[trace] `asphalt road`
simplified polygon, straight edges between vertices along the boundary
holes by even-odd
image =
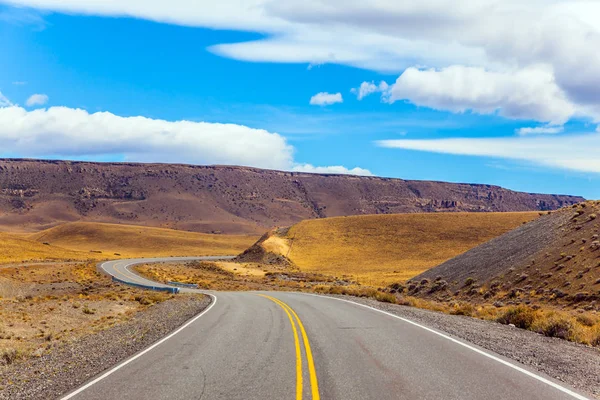
[[[586,399],[574,390],[517,363],[414,323],[358,304],[331,298],[290,292],[211,292],[214,301],[209,308],[174,334],[102,375],[66,397],[80,400],[105,399],[410,399]],[[131,272],[127,267],[141,260],[125,260],[105,263],[103,269],[121,279],[137,283],[156,284]]]

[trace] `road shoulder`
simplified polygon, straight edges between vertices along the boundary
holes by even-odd
[[[89,335],[68,343],[39,358],[29,359],[0,370],[0,381],[4,386],[0,392],[0,399],[49,399],[56,398],[74,389],[110,367],[142,350],[168,334],[205,309],[210,303],[210,297],[198,295],[181,295],[138,313],[134,318],[120,325]]]

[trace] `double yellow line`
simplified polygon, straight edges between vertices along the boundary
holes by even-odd
[[[294,310],[288,305],[282,301],[273,297],[267,295],[259,294],[259,295],[272,301],[279,305],[284,310],[288,317],[293,331],[296,354],[296,400],[303,400],[303,368],[301,348],[298,331],[298,327],[301,334],[306,354],[311,390],[312,400],[320,400],[317,376],[310,344],[304,327],[300,319]]]

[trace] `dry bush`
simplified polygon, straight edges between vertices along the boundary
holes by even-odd
[[[449,313],[452,315],[457,315],[472,316],[474,315],[476,310],[474,306],[473,305],[469,303],[464,303],[462,302],[457,304],[452,308],[451,308]]]
[[[550,313],[537,320],[531,329],[546,336],[559,338],[572,341],[577,341],[575,324],[573,323],[573,319],[567,316],[555,313]]]
[[[0,365],[10,365],[19,359],[23,357],[23,353],[18,350],[13,348],[2,348],[4,349],[0,349]]]
[[[496,318],[497,322],[508,325],[512,324],[519,328],[524,329],[530,329],[534,323],[537,317],[536,311],[528,307],[522,306],[516,307],[511,307],[505,310],[502,315]]]

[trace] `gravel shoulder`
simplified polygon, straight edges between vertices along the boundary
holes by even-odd
[[[469,317],[449,315],[437,312],[379,302],[374,300],[349,296],[330,296],[345,299],[370,306],[411,320],[437,330],[445,332],[457,338],[464,340],[541,372],[576,389],[600,399],[600,349],[577,344],[560,339],[546,337],[533,332],[489,321],[481,320]]]
[[[14,400],[21,399],[56,399],[112,366],[149,346],[177,328],[206,308],[210,303],[209,296],[181,295],[173,299],[155,305],[144,311],[140,312],[130,320],[114,327],[75,340],[39,358],[31,358],[0,370],[0,399]]]

